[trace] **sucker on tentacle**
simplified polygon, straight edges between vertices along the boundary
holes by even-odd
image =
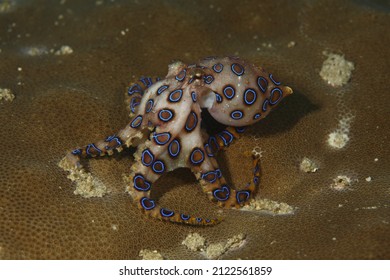
[[[66,165],[82,171],[80,159],[113,154],[114,150],[121,152],[123,147],[136,146],[135,161],[127,178],[127,190],[139,208],[149,216],[173,222],[195,225],[212,225],[218,223],[220,219],[203,218],[176,212],[159,206],[156,201],[150,198],[150,192],[155,181],[168,172],[181,167],[188,167],[195,174],[208,198],[222,207],[239,208],[248,203],[259,183],[260,170],[258,157],[253,156],[253,177],[244,190],[233,190],[226,182],[215,158],[217,152],[227,147],[245,131],[245,127],[253,124],[266,117],[274,107],[278,105],[282,99],[292,93],[292,88],[282,85],[273,76],[261,68],[235,57],[209,57],[195,64],[187,65],[178,61],[169,65],[169,70],[165,79],[144,77],[129,86],[126,95],[126,99],[131,118],[127,126],[117,133],[102,140],[74,150],[66,155]],[[207,110],[216,121],[228,127],[215,135],[209,136],[201,126],[202,120],[201,114],[202,108]]]

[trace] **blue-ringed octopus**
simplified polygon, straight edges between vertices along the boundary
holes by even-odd
[[[228,186],[215,158],[217,152],[228,146],[243,133],[246,127],[255,123],[266,117],[280,102],[284,98],[292,93],[292,88],[283,85],[263,69],[236,57],[208,57],[195,64],[187,65],[179,61],[172,63],[169,67],[167,76],[163,79],[143,78],[129,86],[126,94],[129,106],[131,119],[128,125],[115,134],[104,139],[69,152],[64,159],[74,168],[82,171],[81,158],[88,158],[97,156],[112,155],[115,150],[121,152],[124,147],[136,146],[135,160],[127,179],[127,190],[133,200],[143,212],[152,217],[173,222],[195,225],[212,225],[220,222],[219,218],[211,219],[194,216],[161,207],[149,196],[154,182],[168,172],[181,167],[190,168],[200,183],[203,190],[212,201],[223,207],[232,208],[239,208],[247,204],[259,183],[260,169],[258,156],[253,156],[253,177],[244,189],[236,190]],[[227,127],[214,135],[209,135],[201,125],[202,121],[201,112],[206,108],[213,119]]]

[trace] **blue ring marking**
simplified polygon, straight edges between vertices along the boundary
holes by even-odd
[[[128,91],[128,95],[131,95],[135,93],[142,93],[142,89],[139,84],[135,83],[137,84],[135,84],[130,87],[129,87]]]
[[[152,109],[154,105],[154,101],[153,99],[149,99],[147,102],[146,106],[145,104],[145,109],[146,113],[149,113]]]
[[[253,119],[256,120],[260,118],[262,116],[260,115],[262,114],[258,113],[254,115]]]
[[[248,200],[250,196],[250,192],[248,191],[238,191],[236,194],[236,200],[238,204],[240,204]],[[240,199],[240,195],[241,195],[244,194],[246,196],[244,200],[242,200]]]
[[[214,77],[211,75],[207,75],[209,76],[204,76],[203,78],[205,83],[207,84],[211,84],[214,80]]]
[[[160,111],[158,115],[160,120],[164,121],[165,122],[166,122],[172,119],[173,117],[173,112],[171,110],[167,109],[164,109]],[[163,112],[167,112],[171,115],[169,117],[165,118],[162,117],[162,113],[165,113]]]
[[[220,169],[219,168],[215,170],[216,173],[218,178],[221,178],[222,177],[222,173]]]
[[[278,103],[281,99],[283,95],[283,93],[281,89],[276,87],[277,88],[274,88],[271,92],[269,99],[269,103],[272,105],[274,105]],[[280,93],[278,99],[274,102],[272,102],[272,98],[274,94],[275,91],[278,91]]]
[[[259,184],[259,177],[258,176],[254,176],[253,181],[256,186]]]
[[[180,142],[176,139],[175,139],[169,144],[168,149],[169,155],[172,157],[177,157],[179,154],[181,150]],[[174,154],[172,151],[172,147],[173,143],[176,143],[178,148],[176,153]]]
[[[169,94],[169,101],[173,102],[177,102],[180,101],[181,97],[182,98],[183,93],[182,89],[177,89],[173,91]],[[178,97],[175,99],[171,97],[176,93],[178,92],[180,93]]]
[[[214,157],[214,155],[215,154],[211,153],[211,149],[209,145],[209,144],[206,143],[204,146],[204,148],[206,152],[207,156],[212,157]],[[210,150],[210,154],[209,151],[208,150]]]
[[[257,94],[255,90],[250,88],[248,89],[244,92],[244,102],[248,105],[252,105],[257,99]],[[251,102],[247,100],[247,94],[251,92],[252,93],[253,93],[254,98],[253,99]]]
[[[213,65],[212,69],[217,73],[221,73],[222,72],[224,67],[223,64],[219,63],[218,63],[214,65]]]
[[[260,76],[259,76],[257,80],[257,84],[262,92],[265,93],[267,90],[268,82],[264,77]],[[266,84],[263,86],[261,82],[262,81]]]
[[[231,86],[226,86],[223,90],[223,92],[226,97],[226,98],[231,99],[235,96],[235,89]],[[232,92],[230,96],[226,91],[229,89],[231,89]]]
[[[231,68],[232,72],[238,76],[240,76],[244,74],[244,67],[241,65],[237,63],[233,63],[231,66]],[[236,65],[237,66],[240,68],[240,71],[238,72],[234,69]]]
[[[239,110],[236,110],[234,111],[230,114],[231,118],[235,120],[239,120],[243,118],[243,112]]]
[[[217,103],[221,103],[223,100],[222,101],[222,96],[220,94],[216,93],[215,96],[216,94],[216,99]]]
[[[154,133],[152,137],[157,144],[160,145],[164,145],[169,142],[169,141],[171,138],[171,134],[168,132],[164,132],[162,133]],[[168,136],[168,139],[165,141],[159,141],[158,138],[160,136],[166,136],[164,135]]]
[[[155,208],[156,204],[155,204],[154,200],[146,198],[147,197],[143,197],[142,199],[141,197],[140,203],[143,208],[143,209],[147,210],[151,210],[151,209]],[[146,206],[145,202],[150,203],[152,204],[150,206]]]
[[[189,79],[191,80],[188,81],[188,84],[191,84],[195,79],[193,77]]]
[[[204,154],[202,150],[198,148],[195,148],[192,152],[190,158],[190,159],[193,164],[199,164],[203,162],[204,160]],[[193,159],[195,152],[200,152],[202,156],[200,160],[196,161]]]
[[[181,82],[182,81],[185,79],[186,75],[186,69],[181,70],[176,76],[175,79]],[[183,74],[183,77],[182,78],[178,77],[182,74]]]
[[[201,180],[202,179],[209,182],[210,183],[214,183],[217,179],[217,175],[216,171],[209,171],[205,173],[204,172],[201,176]],[[205,177],[207,177],[209,175],[212,174],[215,176],[210,180],[205,179]]]
[[[164,208],[161,208],[160,211],[161,216],[166,217],[172,217],[174,215],[174,211],[169,210]]]
[[[198,218],[200,217],[196,218],[196,220],[198,223],[202,222],[202,218]]]
[[[212,221],[209,219],[205,219],[206,223],[210,223]]]
[[[164,172],[165,170],[165,166],[163,162],[159,160],[158,160],[154,162],[152,168],[154,172],[160,174]],[[158,168],[157,170],[156,165],[160,165],[161,167],[159,170]]]
[[[134,177],[133,181],[134,187],[136,190],[145,192],[149,190],[150,190],[151,186],[151,184],[141,175],[139,174],[135,176]],[[136,180],[137,178],[141,178],[146,186],[146,188],[143,188],[139,186],[137,186]]]
[[[141,160],[143,165],[148,166],[149,166],[153,163],[154,159],[154,155],[151,153],[149,149],[145,149],[142,153],[141,156]],[[151,160],[151,162],[150,163],[146,163],[144,160],[145,154],[148,154],[150,156]]]
[[[139,97],[133,97],[130,102],[130,109],[132,113],[135,113],[135,108],[141,103],[136,101]]]
[[[213,191],[213,195],[217,200],[221,201],[225,201],[229,198],[230,194],[230,189],[225,185],[224,185],[220,188],[216,189]],[[217,197],[220,192],[225,193],[226,193],[226,197],[224,198]]]
[[[81,155],[82,152],[81,149],[76,149],[71,152],[73,155]]]
[[[139,115],[131,122],[130,126],[133,128],[137,128],[141,125],[143,118],[141,115]]]
[[[164,86],[159,87],[157,91],[157,95],[158,95],[162,94],[165,90],[169,88],[169,85],[162,85]]]
[[[269,102],[269,100],[267,99],[265,99],[262,106],[262,111],[265,112],[267,111],[267,105]]]
[[[188,127],[187,124],[187,123],[186,121],[185,128],[188,132],[189,132],[193,130],[195,128],[196,128],[198,121],[198,119],[196,113],[192,111],[191,113],[195,120],[194,125],[192,127]]]
[[[114,147],[105,146],[105,149],[109,150],[114,149],[117,147],[122,145],[122,143],[117,136],[113,135],[108,137],[105,139],[106,140],[104,141],[109,143],[114,140],[116,141],[117,145]]]
[[[193,102],[196,102],[197,100],[197,95],[195,91],[194,90],[191,94],[191,95]]]
[[[160,77],[156,77],[156,82],[160,81],[161,80],[163,79]]]
[[[243,133],[246,129],[245,125],[244,127],[237,127],[235,128],[236,132],[241,133]]]
[[[93,143],[89,144],[88,144],[86,148],[86,153],[87,155],[91,155],[90,151],[88,151],[92,148],[94,149],[100,154],[102,151],[96,147]]]
[[[277,86],[281,84],[280,82],[275,81],[272,74],[269,74],[269,76],[272,82]]]
[[[233,141],[234,137],[229,131],[225,130],[218,134],[218,135],[222,140],[224,142],[224,146],[227,146]],[[229,138],[228,140],[224,139],[226,138],[222,136],[225,134],[226,134],[230,137]]]
[[[180,217],[183,221],[186,221],[190,219],[190,215],[181,214]]]
[[[153,83],[153,82],[151,78],[149,77],[143,77],[138,81],[141,81],[148,89]]]

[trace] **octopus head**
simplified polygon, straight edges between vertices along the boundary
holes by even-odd
[[[224,58],[215,58],[202,61],[200,65],[210,69],[209,73],[203,77],[204,83],[204,87],[208,90],[203,90],[199,101],[202,108],[207,108],[213,118],[223,124],[230,126],[245,126],[253,124],[266,117],[270,112],[274,108],[280,103],[283,98],[293,93],[290,87],[281,85],[274,77],[263,69],[237,58],[226,57]]]

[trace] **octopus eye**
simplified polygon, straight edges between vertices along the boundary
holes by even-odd
[[[247,89],[244,93],[244,100],[245,104],[250,105],[251,105],[255,102],[257,98],[257,94],[255,90],[253,89]]]
[[[281,89],[279,88],[274,88],[271,92],[269,100],[269,103],[272,105],[274,105],[279,102],[282,97],[283,94]],[[275,95],[277,96],[275,99]]]
[[[232,72],[238,76],[242,76],[244,73],[244,67],[241,65],[237,63],[233,63],[231,66],[231,68]]]
[[[161,208],[160,211],[161,216],[166,217],[172,217],[174,215],[174,211],[169,210],[164,208]]]
[[[266,92],[268,86],[268,82],[264,77],[260,76],[259,76],[257,80],[257,83],[261,91],[264,93]]]
[[[148,199],[150,198],[143,197],[142,199],[141,197],[140,203],[143,209],[147,210],[151,210],[151,209],[155,208],[156,205],[155,204],[154,200]]]
[[[149,190],[150,190],[151,186],[150,182],[147,181],[142,175],[138,174],[135,177],[134,175],[133,183],[136,190],[145,192]]]
[[[272,74],[269,74],[269,77],[273,83],[277,86],[281,84],[280,82],[275,81],[275,79],[274,79]]]

